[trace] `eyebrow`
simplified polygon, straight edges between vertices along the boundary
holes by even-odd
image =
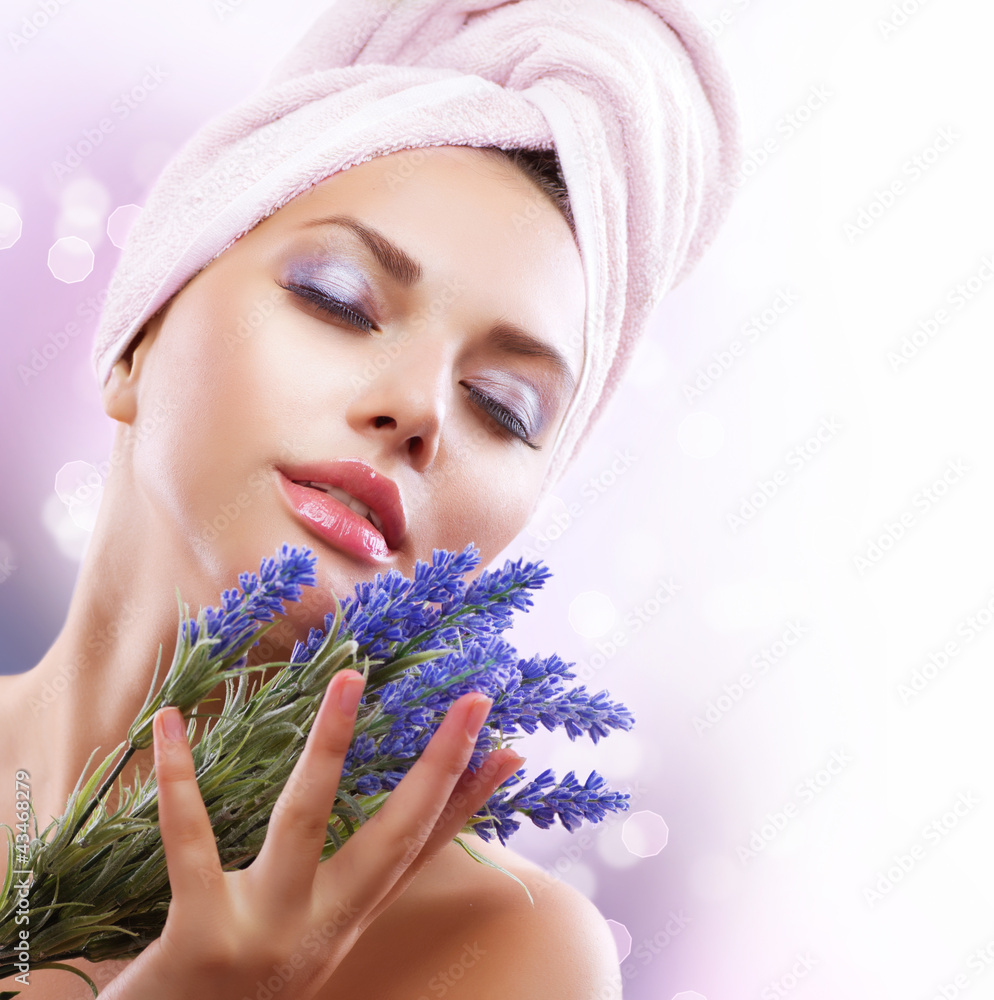
[[[423,279],[423,269],[421,264],[380,232],[349,215],[336,215],[309,220],[303,224],[306,228],[330,225],[343,227],[354,233],[364,244],[384,270],[396,281],[407,288]],[[504,351],[522,356],[539,358],[549,362],[569,393],[575,390],[576,380],[564,355],[555,348],[544,342],[513,322],[500,320],[490,329],[489,336],[493,344]]]

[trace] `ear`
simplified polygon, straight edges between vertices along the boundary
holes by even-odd
[[[162,314],[161,313],[146,324],[130,343],[122,356],[113,367],[101,395],[103,407],[109,417],[125,423],[131,423],[135,420],[138,404],[138,383],[145,359],[158,331]]]

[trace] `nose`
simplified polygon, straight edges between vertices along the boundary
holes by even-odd
[[[348,410],[348,421],[354,430],[376,442],[378,446],[392,452],[402,451],[416,471],[424,471],[433,463],[438,452],[447,403],[447,383],[450,364],[440,346],[408,343],[402,347],[402,353],[356,383],[357,389]]]

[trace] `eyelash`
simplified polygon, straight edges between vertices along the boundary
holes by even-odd
[[[343,302],[330,297],[315,289],[304,285],[276,282],[280,287],[305,299],[323,311],[350,324],[366,333],[379,329],[375,324]],[[529,440],[525,426],[510,410],[472,386],[461,383],[466,388],[479,407],[495,420],[501,427],[532,449],[539,450],[540,446]]]
[[[345,303],[330,297],[311,287],[292,283],[285,284],[277,282],[279,286],[300,296],[324,311],[357,327],[368,333],[379,328],[364,316],[353,309]]]
[[[471,397],[484,410],[505,429],[529,447],[538,451],[541,447],[529,440],[526,429],[521,421],[505,407],[477,389],[464,383],[460,383],[467,389]]]

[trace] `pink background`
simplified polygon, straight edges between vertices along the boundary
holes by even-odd
[[[577,834],[523,828],[512,845],[586,892],[616,927],[630,999],[936,997],[941,987],[988,996],[994,978],[976,952],[992,942],[990,669],[991,417],[992,222],[989,52],[992,10],[980,0],[888,2],[702,1],[694,7],[709,21],[738,84],[749,155],[738,200],[725,228],[694,274],[662,303],[625,386],[555,496],[505,554],[544,557],[556,576],[514,633],[521,652],[559,652],[636,711],[637,728],[593,745],[546,734],[525,744],[530,769],[597,770],[633,796],[633,815]],[[0,235],[16,210],[24,232],[0,257],[0,426],[5,487],[0,495],[0,672],[17,673],[37,662],[61,626],[87,535],[56,493],[56,475],[70,461],[99,465],[109,454],[112,426],[101,410],[89,354],[97,304],[119,254],[105,227],[115,207],[141,203],[159,168],[196,128],[249,93],[324,5],[316,0],[182,0],[167,4],[69,0],[25,41],[23,18],[45,20],[43,3],[7,0],[0,21]],[[75,284],[56,279],[45,264],[50,246],[63,235],[85,238],[96,254],[92,273]],[[114,124],[100,144],[68,173],[52,166],[105,118]],[[122,118],[114,102],[144,81],[154,84]],[[942,672],[928,656],[959,637],[958,653]],[[36,378],[19,377],[36,350],[51,355]],[[902,366],[889,357],[908,337],[912,357]],[[900,695],[917,670],[925,680],[920,694]],[[894,867],[895,857],[917,857],[910,871]],[[647,843],[665,822],[668,842]],[[911,514],[900,539],[891,526]]]

